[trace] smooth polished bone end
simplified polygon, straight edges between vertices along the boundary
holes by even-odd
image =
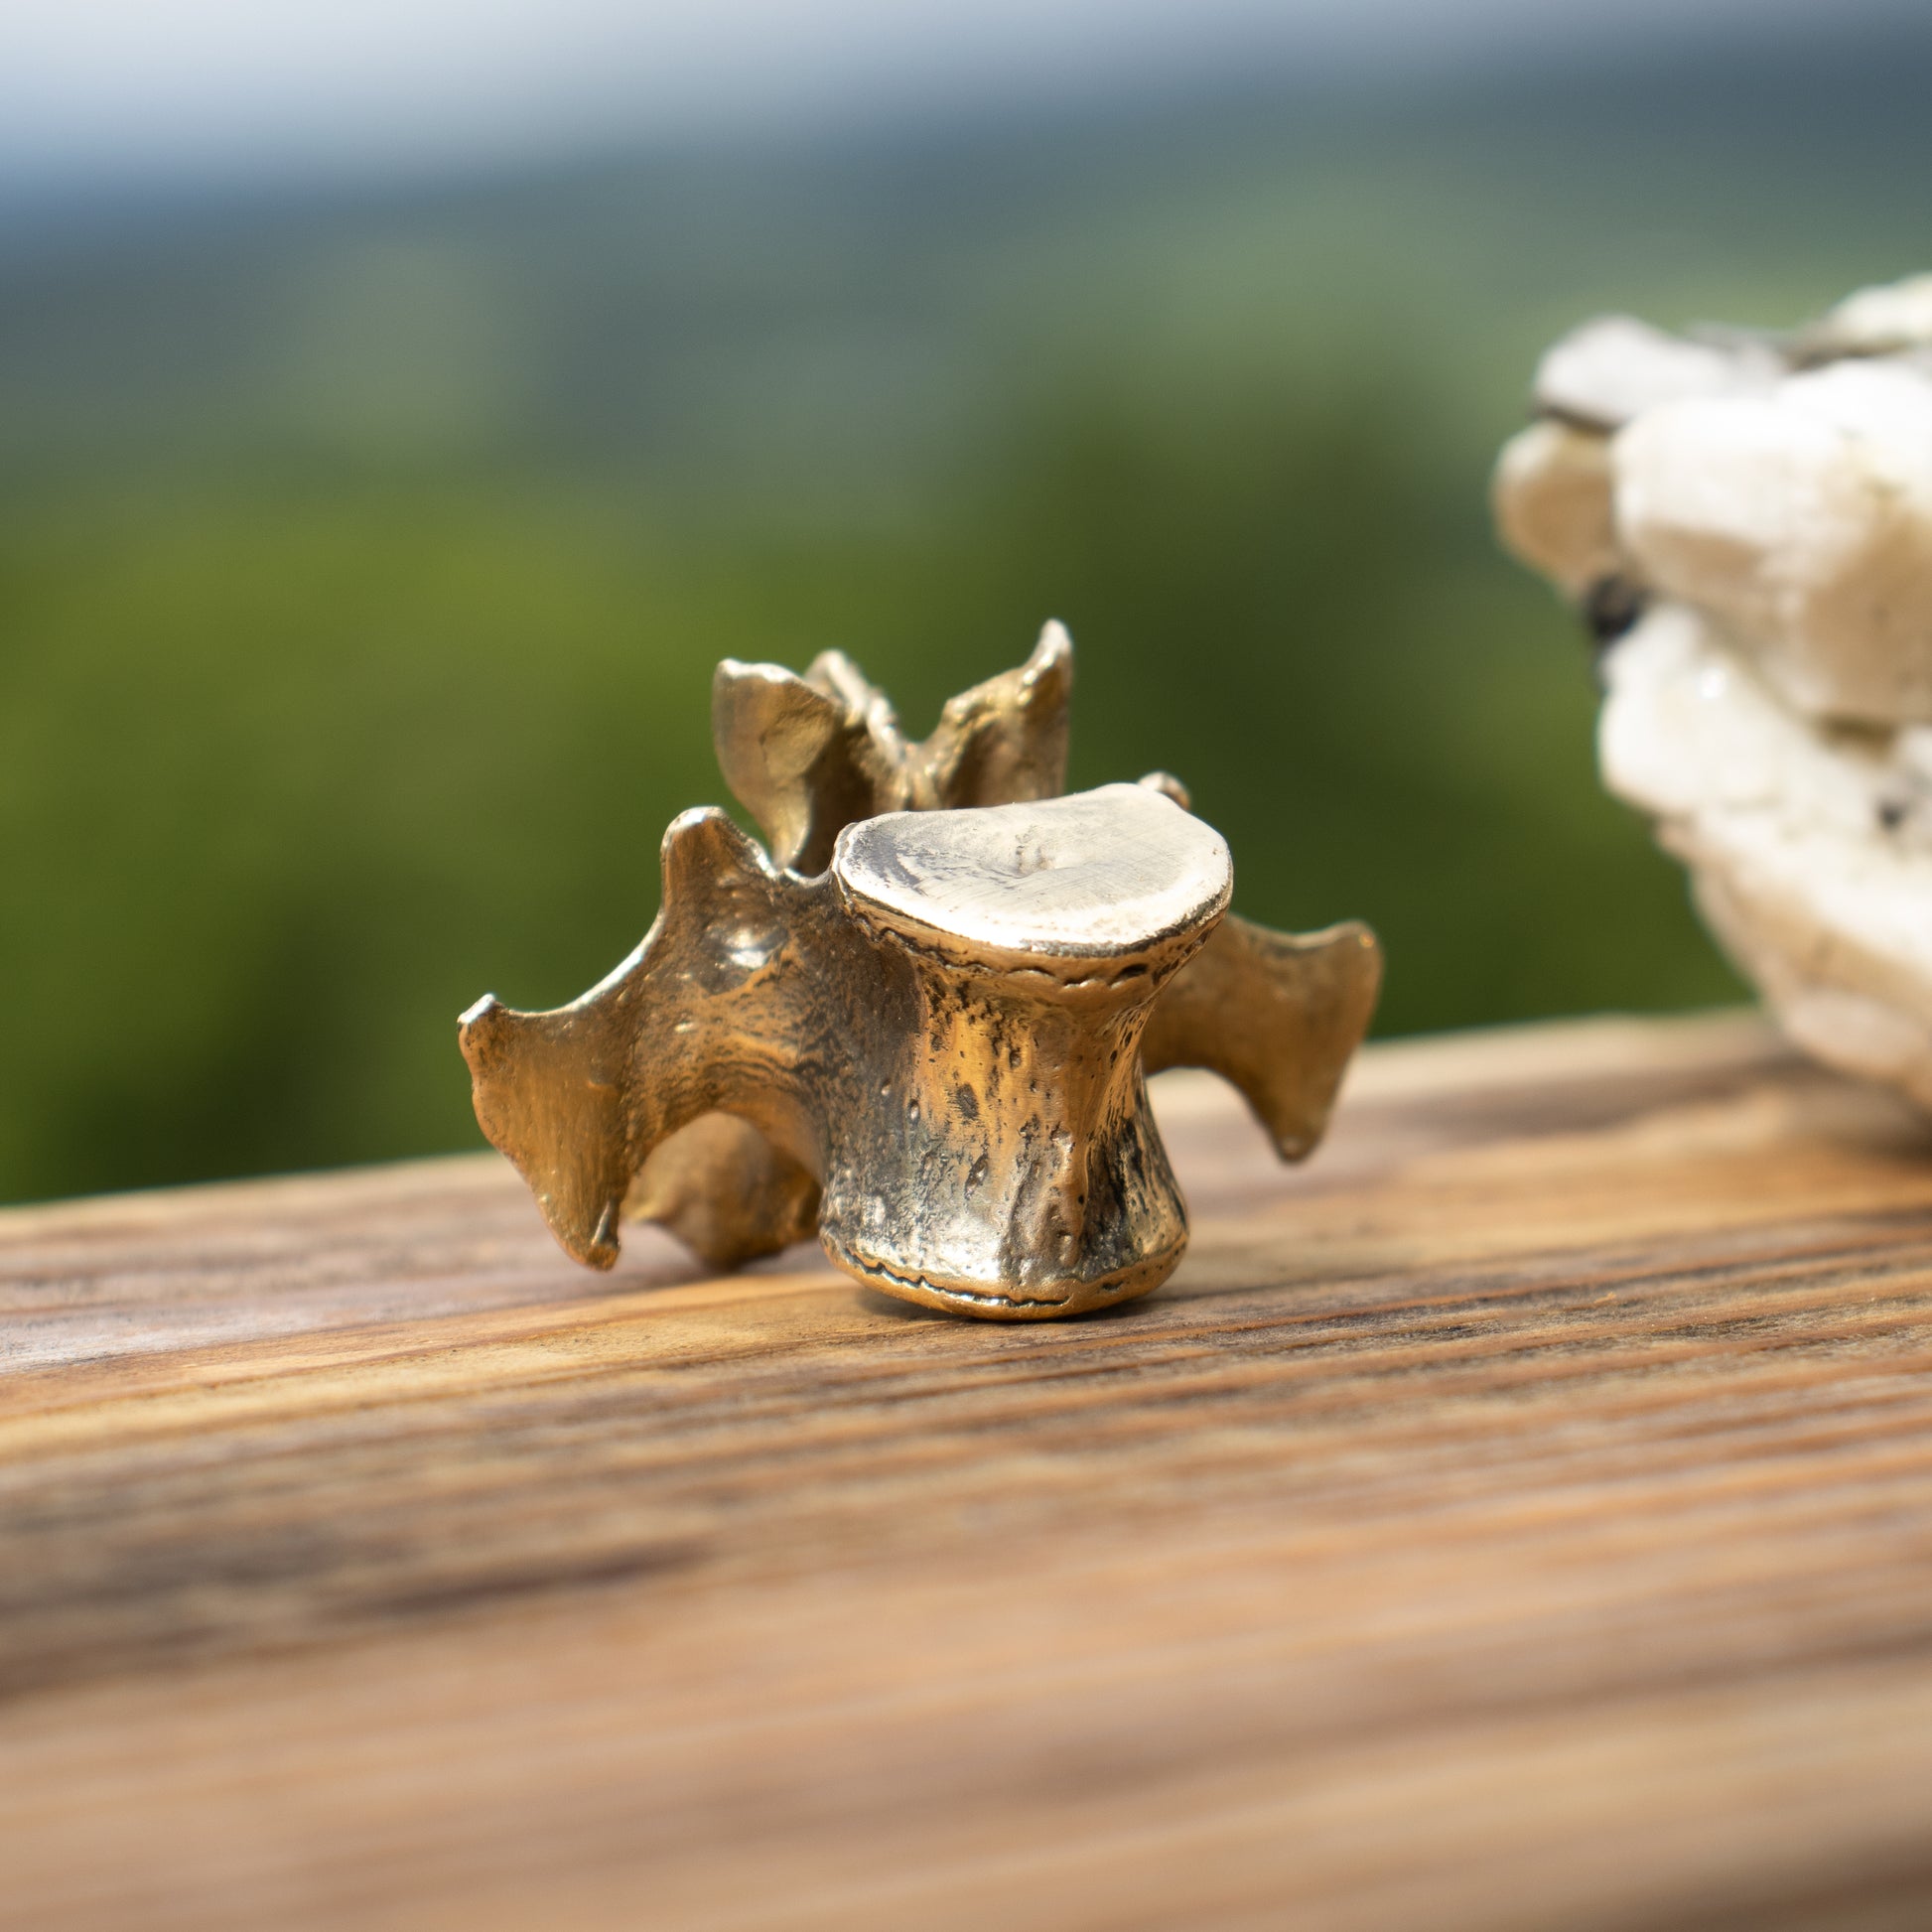
[[[1219,835],[1154,791],[1121,784],[1055,801],[953,812],[892,814],[846,828],[831,867],[845,909],[911,977],[915,1024],[875,1062],[876,1083],[846,1154],[827,1173],[818,1232],[829,1258],[858,1279],[911,1301],[991,1318],[1045,1318],[1112,1305],[1158,1286],[1175,1266],[1186,1241],[1185,1212],[1147,1102],[1139,1045],[1156,998],[1223,917],[1231,890],[1231,860]]]

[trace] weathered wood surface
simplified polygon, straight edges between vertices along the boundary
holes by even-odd
[[[1751,1021],[1583,1025],[1372,1050],[1327,1146],[1307,1170],[1284,1173],[1226,1091],[1180,1075],[1161,1105],[1194,1211],[1194,1245],[1166,1291],[1100,1319],[1020,1329],[966,1324],[868,1295],[807,1252],[729,1281],[696,1280],[661,1236],[634,1235],[615,1276],[591,1277],[555,1252],[518,1180],[492,1157],[0,1215],[0,1917],[20,1926],[317,1927],[1683,1928],[1924,1927],[1932,1906],[1932,1138],[1886,1099],[1791,1062]]]

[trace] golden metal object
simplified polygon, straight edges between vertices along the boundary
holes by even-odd
[[[1057,796],[1065,787],[1072,642],[1061,624],[1048,622],[1028,662],[948,700],[934,734],[921,744],[904,739],[890,699],[843,652],[822,652],[802,677],[781,666],[727,659],[718,665],[713,684],[713,740],[721,772],[759,826],[775,865],[809,874],[824,870],[844,826],[882,813],[1021,802]],[[714,1268],[730,1269],[812,1237],[818,1227],[819,1187],[810,1175],[738,1115],[711,1115],[662,1142],[636,1173],[622,1216],[662,1224]]]
[[[782,667],[725,659],[716,670],[713,691],[713,743],[724,778],[764,832],[774,864],[809,874],[823,870],[845,825],[885,813],[1013,803],[1058,796],[1065,788],[1072,644],[1061,624],[1048,622],[1028,662],[948,700],[935,733],[921,744],[902,739],[892,704],[841,651],[822,653],[801,677]]]
[[[822,1184],[819,1239],[841,1268],[906,1299],[1005,1317],[1074,1312],[1142,1292],[1167,1276],[1185,1243],[1185,1215],[1147,1104],[1138,1046],[1156,994],[1220,919],[1232,888],[1231,862],[1219,836],[1151,789],[1123,784],[1038,804],[879,816],[845,828],[825,874],[782,873],[720,812],[685,814],[664,844],[664,908],[639,952],[600,988],[560,1013],[515,1015],[486,999],[462,1022],[481,1121],[530,1180],[555,1232],[575,1257],[598,1266],[616,1259],[616,1219],[635,1170],[666,1135],[715,1107],[741,1114]]]
[[[1379,989],[1380,952],[1365,926],[1289,936],[1223,916],[1231,878],[1224,844],[1187,812],[1185,790],[1166,775],[1055,799],[1064,771],[1071,643],[1050,624],[1029,663],[953,700],[923,746],[904,742],[885,698],[836,652],[799,678],[775,666],[721,665],[713,694],[719,761],[790,870],[772,862],[716,810],[685,814],[665,836],[663,909],[638,952],[596,990],[556,1014],[516,1014],[486,998],[463,1018],[480,1121],[525,1174],[563,1246],[591,1266],[616,1260],[620,1214],[659,1220],[714,1265],[731,1266],[812,1233],[847,1272],[909,1300],[1004,1318],[1071,1313],[1145,1292],[1167,1276],[1184,1244],[1186,1220],[1145,1100],[1144,1071],[1207,1065],[1241,1088],[1285,1159],[1302,1159],[1317,1141]]]
[[[1285,1163],[1301,1161],[1311,1153],[1325,1132],[1347,1063],[1366,1033],[1380,988],[1382,965],[1378,942],[1368,926],[1352,920],[1310,934],[1280,933],[1230,914],[1157,1001],[1141,1049],[1149,1074],[1174,1067],[1202,1067],[1222,1076],[1241,1092]]]

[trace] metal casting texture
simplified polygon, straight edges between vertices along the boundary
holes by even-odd
[[[731,1267],[813,1232],[835,1261],[891,1292],[979,1314],[1013,1316],[1072,1312],[1154,1287],[1178,1258],[1183,1216],[1162,1155],[1153,1191],[1123,1191],[1103,1151],[1062,1149],[1053,1132],[1081,1138],[1087,1107],[1073,1097],[1082,1060],[1064,1041],[1061,1001],[1040,1005],[1037,964],[1014,974],[977,959],[955,908],[923,906],[913,928],[862,909],[872,902],[863,883],[834,856],[845,848],[841,834],[882,812],[880,830],[853,845],[873,853],[881,839],[931,859],[944,841],[954,886],[993,903],[1026,897],[1030,875],[1015,854],[929,818],[916,835],[907,807],[942,812],[948,820],[1010,817],[947,807],[1052,797],[1064,778],[1072,646],[1058,624],[1048,624],[1030,662],[953,699],[922,746],[899,735],[890,703],[837,653],[818,659],[804,679],[776,666],[726,661],[714,684],[714,730],[721,764],[782,858],[787,874],[714,813],[686,814],[666,836],[664,911],[639,952],[598,990],[556,1015],[514,1015],[487,999],[464,1017],[464,1045],[474,1073],[480,1120],[528,1177],[563,1244],[581,1260],[608,1267],[616,1256],[618,1214],[659,1220],[714,1266]],[[963,1166],[946,1160],[931,1123],[949,1119],[930,1092],[913,1116],[926,1122],[921,1185],[907,1192],[875,1161],[847,1159],[821,1204],[828,1146],[800,1130],[768,1068],[746,1081],[718,1071],[692,1081],[685,1060],[647,1043],[691,1043],[757,1010],[753,1033],[772,1050],[771,1021],[755,1002],[726,1012],[692,990],[720,987],[722,967],[690,935],[765,880],[765,925],[796,923],[813,972],[763,977],[764,998],[800,1025],[799,986],[822,983],[824,960],[855,957],[825,938],[823,881],[797,875],[832,860],[830,891],[869,931],[894,931],[907,957],[940,956],[980,989],[956,1057],[984,1055],[969,1041],[1018,1027],[1053,1080],[1072,1080],[1044,1142],[1034,1129],[998,1134]],[[1206,1065],[1231,1080],[1264,1123],[1284,1159],[1303,1158],[1318,1140],[1379,987],[1380,957],[1372,933],[1353,923],[1307,936],[1277,933],[1217,912],[1175,958],[1143,933],[1148,958],[1105,970],[1136,990],[1118,1025],[1140,1039],[1134,1088],[1164,1066]],[[1140,807],[1116,801],[1097,819],[1087,813],[1087,901],[1029,934],[1050,959],[1084,958],[1125,891],[1124,832]],[[818,1081],[819,1102],[880,1110],[887,1096]],[[862,1031],[897,1025],[891,1000],[849,1011],[843,1024]],[[978,1233],[934,1247],[916,1231],[953,1217]],[[851,1230],[886,1215],[905,1236],[881,1242]],[[1088,1236],[1090,1218],[1117,1216],[1124,1245]],[[944,1174],[960,1188],[960,1202],[937,1205],[929,1183]],[[1178,781],[1159,774],[1142,782],[1181,808]],[[913,976],[943,1007],[929,960]],[[848,1155],[866,1137],[849,1124],[835,1137]],[[1129,1140],[1160,1153],[1150,1122]],[[837,998],[804,1003],[821,1017],[841,1006]]]
[[[642,947],[604,985],[557,1014],[514,1014],[485,998],[461,1029],[484,1129],[526,1175],[556,1234],[578,1259],[607,1267],[617,1256],[616,1222],[633,1173],[662,1139],[715,1108],[739,1113],[820,1182],[819,1239],[841,1268],[897,1296],[969,1312],[1013,1317],[1073,1313],[1149,1290],[1171,1271],[1185,1244],[1185,1214],[1147,1102],[1139,1048],[1155,997],[1221,919],[1232,888],[1231,862],[1220,836],[1148,787],[1121,785],[1036,804],[872,818],[842,832],[829,870],[813,878],[779,870],[719,811],[686,813],[666,835],[663,909]]]

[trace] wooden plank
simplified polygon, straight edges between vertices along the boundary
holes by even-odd
[[[808,1253],[713,1282],[646,1231],[609,1279],[565,1262],[493,1156],[0,1214],[0,1760],[7,1922],[39,1927],[1906,1927],[1932,1922],[1932,1142],[1894,1103],[1792,1060],[1753,1020],[1599,1022],[1374,1048],[1357,1071],[1331,1144],[1305,1171],[1280,1171],[1234,1099],[1201,1076],[1166,1076],[1160,1105],[1195,1214],[1194,1248],[1166,1291],[1101,1318],[1021,1329],[966,1324],[866,1294]]]

